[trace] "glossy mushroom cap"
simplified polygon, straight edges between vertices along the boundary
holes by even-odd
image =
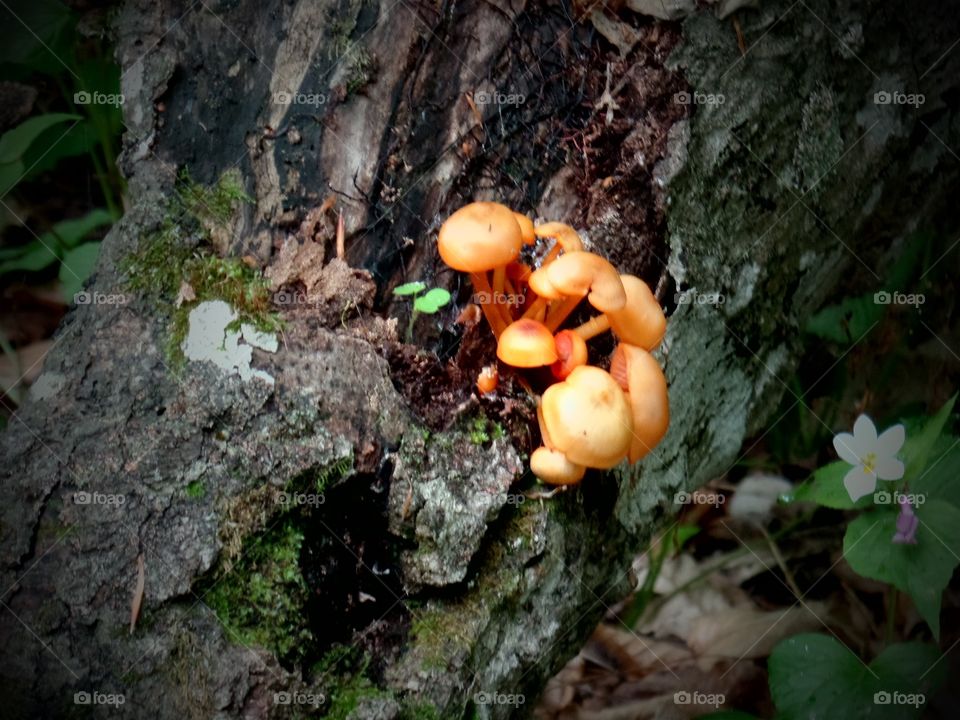
[[[520,213],[514,212],[514,217],[518,224],[521,230],[521,234],[523,243],[528,245],[533,244],[536,240],[536,236],[533,221],[528,218],[527,216]]]
[[[582,241],[578,233],[570,226],[564,223],[556,222],[548,222],[534,228],[535,236],[541,238],[548,238],[552,237],[556,240],[557,246],[565,252],[583,251]]]
[[[444,262],[453,269],[463,272],[478,273],[504,266],[517,258],[522,245],[522,232],[512,210],[501,204],[492,202],[475,202],[461,208],[452,214],[441,227],[438,238],[438,250]]]
[[[620,310],[608,312],[607,316],[611,327],[621,341],[648,350],[653,350],[659,345],[666,331],[666,318],[659,303],[647,284],[643,280],[631,275],[621,275],[620,279],[624,288],[627,299],[626,305]]]
[[[645,350],[622,342],[611,357],[611,375],[628,394],[633,424],[633,433],[629,453],[629,462],[634,463],[646,456],[663,438],[669,426],[669,399],[666,379],[657,361]]]
[[[565,455],[571,463],[602,469],[614,467],[628,454],[632,436],[632,419],[627,397],[615,380],[604,370],[590,366],[582,366],[574,369],[564,382],[554,384],[544,392],[541,405],[543,421],[549,433],[550,444]]]
[[[571,462],[562,452],[544,447],[540,447],[531,455],[530,462],[531,471],[544,482],[555,485],[564,485],[575,484],[583,478],[586,468]]]
[[[498,342],[497,353],[498,358],[508,365],[527,368],[553,364],[557,359],[554,336],[541,322],[530,319],[520,319],[510,324],[501,335]]]
[[[590,252],[570,252],[561,256],[545,267],[541,267],[531,275],[529,285],[539,296],[557,300],[562,297],[582,297],[586,295],[593,306],[602,312],[609,312],[619,310],[625,306],[627,299],[620,277],[613,265],[600,256]]]

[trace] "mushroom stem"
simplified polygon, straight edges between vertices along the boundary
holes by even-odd
[[[469,274],[474,288],[486,298],[487,302],[481,302],[480,306],[496,338],[498,339],[506,327],[506,323],[498,311],[493,303],[493,293],[485,272],[474,272]]]
[[[592,318],[576,328],[572,331],[579,335],[584,341],[588,341],[597,336],[610,329],[610,322],[607,314],[602,314]]]
[[[548,302],[549,302],[548,298],[538,296],[536,300],[527,308],[522,317],[525,319],[538,319],[539,313],[545,309]]]
[[[573,295],[565,298],[557,305],[550,310],[544,323],[551,332],[555,332],[564,321],[573,311],[584,297]]]
[[[505,291],[506,271],[506,265],[494,267],[493,274],[493,283],[492,287],[493,293],[492,297],[496,310],[507,325],[513,321],[509,308],[506,303],[499,302],[504,298]]]

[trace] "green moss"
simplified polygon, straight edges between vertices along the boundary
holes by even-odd
[[[194,499],[202,498],[205,494],[206,490],[202,482],[198,480],[196,480],[189,483],[186,488],[186,493],[187,497]]]
[[[404,701],[401,705],[401,711],[400,716],[401,720],[440,720],[440,716],[438,710],[431,704],[423,702]]]
[[[348,76],[346,83],[346,88],[348,96],[355,93],[370,83],[376,73],[377,68],[375,59],[362,47],[354,51],[351,51],[351,57]]]
[[[248,541],[238,561],[228,575],[214,578],[212,589],[202,597],[230,631],[231,640],[267,648],[282,658],[297,660],[313,638],[308,628],[304,608],[309,593],[298,564],[304,533],[287,520],[278,527]]]
[[[318,471],[314,482],[314,486],[317,493],[323,493],[329,487],[331,483],[339,480],[352,473],[354,466],[354,458],[352,453],[346,456]]]
[[[205,187],[194,183],[185,172],[180,177],[166,216],[157,232],[141,239],[138,249],[122,263],[129,289],[149,295],[160,304],[170,319],[166,349],[167,356],[175,369],[183,366],[184,359],[181,346],[187,333],[189,312],[199,302],[217,299],[225,301],[234,308],[238,316],[231,329],[237,329],[241,323],[248,323],[265,332],[275,332],[282,328],[279,316],[272,311],[272,298],[268,283],[260,271],[249,267],[240,258],[221,258],[214,253],[211,244],[212,231],[229,223],[240,202],[253,201],[243,192],[238,173],[225,173],[214,187]],[[192,288],[195,299],[175,305],[183,282]]]
[[[505,437],[506,433],[504,428],[500,423],[492,422],[486,417],[481,415],[475,418],[469,428],[469,436],[472,443],[478,445],[482,445],[497,439]]]

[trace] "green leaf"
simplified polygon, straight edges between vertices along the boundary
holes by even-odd
[[[956,393],[952,398],[945,403],[936,414],[926,422],[921,430],[909,436],[905,442],[901,453],[905,463],[905,480],[909,482],[919,477],[928,462],[931,452],[940,436],[954,406],[957,397]]]
[[[426,314],[433,314],[450,302],[451,296],[447,290],[440,288],[433,288],[425,294],[416,298],[414,302],[414,309],[418,312]]]
[[[848,344],[858,341],[882,319],[886,306],[874,302],[874,295],[870,293],[858,297],[846,298],[839,304],[825,307],[808,320],[805,330],[810,333],[824,339],[843,344]]]
[[[18,79],[25,79],[34,71],[49,74],[64,74],[72,60],[71,48],[75,38],[74,31],[76,17],[67,5],[55,0],[31,0],[27,2],[16,3],[16,17],[8,16],[0,26],[0,44],[4,49],[2,62],[20,66],[20,72],[10,74]]]
[[[80,116],[62,113],[51,113],[29,118],[15,128],[4,133],[0,140],[0,163],[10,163],[23,157],[33,141],[42,133],[52,126],[72,120],[81,120]]]
[[[6,163],[0,163],[0,198],[6,195],[9,191],[13,189],[24,176],[25,166],[22,160],[17,159],[12,162]]]
[[[100,245],[99,241],[83,244],[76,248],[69,250],[64,256],[59,275],[65,300],[69,303],[73,302],[74,295],[82,289],[84,283],[93,271],[99,253]]]
[[[939,499],[950,503],[955,507],[960,508],[960,438],[950,435],[941,435],[931,454],[931,458],[924,470],[917,479],[910,483],[911,492],[924,495],[926,499]]]
[[[94,229],[106,225],[112,225],[115,219],[107,210],[100,208],[91,211],[86,215],[80,218],[61,221],[54,225],[50,234],[59,243],[68,248],[74,247]],[[46,233],[43,239],[46,241]]]
[[[921,643],[906,643],[889,646],[868,666],[833,637],[817,634],[800,634],[784,640],[775,647],[768,664],[771,692],[780,720],[808,720],[812,718],[841,718],[851,720],[870,718],[897,720],[919,716],[927,698],[946,677],[946,663],[938,663],[940,652],[935,646]]]
[[[59,126],[48,128],[38,136],[23,155],[23,164],[27,170],[27,178],[32,178],[55,167],[59,161],[64,158],[84,155],[99,142],[95,131],[89,120],[82,120],[65,130]]]
[[[844,478],[853,466],[841,460],[824,466],[816,470],[813,475],[796,488],[792,496],[794,500],[812,502],[831,508],[840,509],[866,508],[872,505],[872,495],[862,497],[855,504],[851,499],[849,493],[843,483]]]
[[[420,292],[426,288],[426,284],[419,281],[404,284],[397,287],[393,290],[394,295],[401,296],[405,296],[414,295]]]
[[[40,241],[33,241],[22,247],[22,252],[15,257],[0,263],[0,275],[15,271],[35,272],[45,268],[60,259],[55,250],[55,245],[48,243],[46,247]]]
[[[914,509],[920,523],[916,537],[917,545],[893,544],[891,540],[896,531],[897,512],[891,508],[867,512],[854,519],[848,527],[844,539],[844,556],[854,571],[865,577],[892,584],[912,598],[920,614],[930,627],[935,637],[939,639],[939,617],[942,592],[949,582],[955,568],[960,562],[960,509],[941,500],[927,498]]]

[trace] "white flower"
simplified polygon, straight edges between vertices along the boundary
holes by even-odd
[[[840,433],[834,437],[833,444],[841,459],[854,466],[845,476],[844,485],[853,501],[874,492],[878,479],[890,481],[902,478],[905,472],[904,463],[895,457],[905,442],[905,427],[900,424],[890,427],[879,436],[872,420],[867,415],[860,415],[855,422],[853,433]]]

